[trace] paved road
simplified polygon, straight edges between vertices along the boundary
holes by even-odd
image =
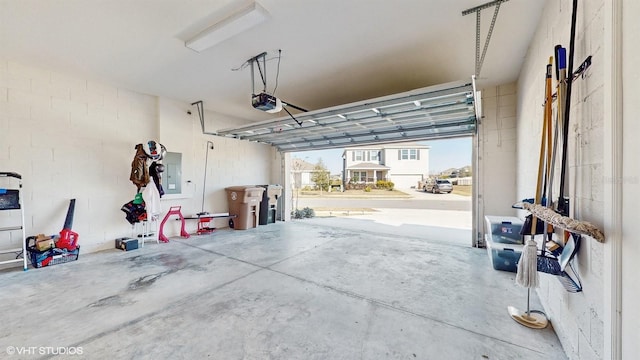
[[[376,208],[416,209],[454,210],[463,211],[471,211],[471,197],[452,194],[434,194],[413,190],[403,190],[412,196],[412,198],[369,198],[365,197],[355,198],[320,198],[300,197],[298,205],[301,208],[305,207],[352,208],[357,207]]]

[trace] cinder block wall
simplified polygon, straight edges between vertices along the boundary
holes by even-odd
[[[603,89],[603,0],[585,0],[579,2],[575,49],[574,71],[588,55],[593,55],[593,65],[585,77],[574,80],[568,145],[570,172],[569,182],[571,203],[575,218],[592,222],[603,229],[603,126],[604,122],[603,109],[604,94]],[[538,293],[567,354],[573,359],[601,358],[604,350],[603,317],[603,245],[585,236],[576,261],[577,268],[585,291],[577,294],[568,293],[553,276],[541,274],[541,286]],[[538,28],[532,41],[518,81],[518,181],[517,192],[519,198],[532,197],[535,192],[543,113],[545,67],[557,43],[569,48],[571,13],[571,0],[557,1],[548,1]],[[555,174],[559,175],[559,159]],[[559,188],[555,187],[554,191],[556,199]]]
[[[516,196],[516,123],[517,87],[515,83],[482,88],[482,110],[483,114],[478,131],[479,135],[478,140],[478,171],[479,180],[478,198],[479,210],[478,223],[481,230],[485,228],[484,215],[514,216],[515,214],[512,204],[518,200]]]
[[[57,234],[62,227],[70,198],[77,198],[73,228],[80,236],[83,253],[114,247],[114,238],[132,235],[132,229],[120,208],[136,194],[136,188],[129,180],[131,162],[135,153],[134,145],[151,140],[161,141],[170,151],[183,153],[183,197],[176,199],[162,199],[164,212],[172,205],[181,205],[183,214],[187,215],[201,211],[206,141],[214,141],[215,149],[210,151],[206,192],[206,210],[210,212],[226,212],[228,208],[224,186],[271,182],[274,151],[269,146],[202,134],[196,109],[189,104],[138,93],[100,82],[6,60],[0,60],[0,171],[14,171],[23,175],[26,230],[28,235],[40,233]],[[241,120],[207,112],[207,118],[217,121],[218,128],[234,126]],[[20,247],[21,238],[0,235],[0,248]],[[166,228],[167,236],[177,235],[176,222]],[[0,211],[0,225],[15,220]],[[196,224],[189,222],[189,231],[194,231]],[[226,219],[216,225],[226,226]]]

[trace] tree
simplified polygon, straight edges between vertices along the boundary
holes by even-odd
[[[317,163],[314,168],[314,170],[311,176],[311,180],[319,187],[321,191],[323,190],[327,191],[330,185],[331,180],[329,171],[324,164],[321,158],[319,158]]]
[[[299,194],[302,180],[301,177],[301,171],[305,162],[306,156],[304,159],[292,158],[292,170],[291,174],[292,186],[294,190],[292,198],[292,209],[298,210],[299,198]]]

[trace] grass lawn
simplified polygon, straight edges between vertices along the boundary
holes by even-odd
[[[471,196],[472,194],[472,186],[468,185],[455,185],[454,184],[452,193],[455,194],[466,196]]]
[[[310,190],[312,191],[301,190],[298,195],[301,197],[367,197],[396,197],[400,198],[405,197],[410,197],[410,195],[404,192],[396,190],[384,190],[372,189],[371,191],[367,192],[363,190],[347,190],[343,192],[336,191],[332,192],[321,191]]]

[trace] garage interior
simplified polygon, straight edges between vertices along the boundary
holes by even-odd
[[[507,305],[525,306],[528,292],[514,283],[515,274],[491,269],[484,246],[484,215],[526,216],[528,212],[511,208],[514,202],[533,196],[542,128],[545,66],[557,43],[568,47],[573,1],[446,1],[442,0],[393,2],[260,0],[248,1],[30,1],[0,0],[0,172],[21,173],[25,234],[58,234],[71,198],[76,199],[74,226],[82,250],[78,261],[37,269],[6,266],[0,274],[2,312],[6,326],[0,332],[0,355],[51,356],[80,350],[85,357],[234,358],[509,358],[632,359],[640,350],[636,330],[640,286],[633,280],[640,249],[632,239],[633,199],[639,198],[640,166],[627,155],[638,153],[635,93],[639,90],[635,80],[640,5],[630,0],[579,0],[576,27],[576,64],[592,55],[591,68],[574,82],[568,182],[573,217],[598,225],[606,235],[604,243],[586,237],[575,261],[584,290],[568,294],[555,278],[541,274],[540,287],[532,291],[532,308],[544,310],[552,325],[540,331],[521,326],[508,316]],[[370,133],[370,139],[313,117],[321,112],[344,121],[352,119],[338,108],[423,89],[461,83],[470,87],[460,108],[472,112],[448,125],[474,133],[474,227],[469,246],[447,244],[445,240],[394,228],[388,234],[311,221],[290,221],[288,201],[283,201],[282,221],[246,230],[230,230],[227,217],[214,220],[214,233],[183,239],[178,221],[169,221],[164,228],[169,243],[150,242],[134,252],[115,251],[114,240],[140,231],[125,220],[121,209],[138,191],[129,178],[136,145],[154,139],[178,158],[179,186],[161,198],[162,216],[175,205],[189,216],[204,210],[214,214],[228,211],[226,186],[254,184],[283,184],[283,199],[289,198],[290,145],[320,148],[359,141],[384,141],[385,136],[459,136],[441,124],[452,119],[425,110],[420,120],[384,118],[397,132],[377,121],[350,126]],[[262,22],[210,47],[201,49],[195,40],[240,7],[261,7]],[[268,113],[251,106],[256,85],[281,100],[283,111]],[[25,236],[14,232],[0,236],[0,249],[21,247]],[[257,137],[267,127],[272,135],[298,130],[279,143]],[[19,216],[0,210],[0,228],[12,225]],[[264,67],[255,71],[251,58],[266,52]],[[197,222],[187,221],[187,231],[194,234]],[[364,111],[383,113],[379,106]],[[329,139],[336,131],[344,136]]]

